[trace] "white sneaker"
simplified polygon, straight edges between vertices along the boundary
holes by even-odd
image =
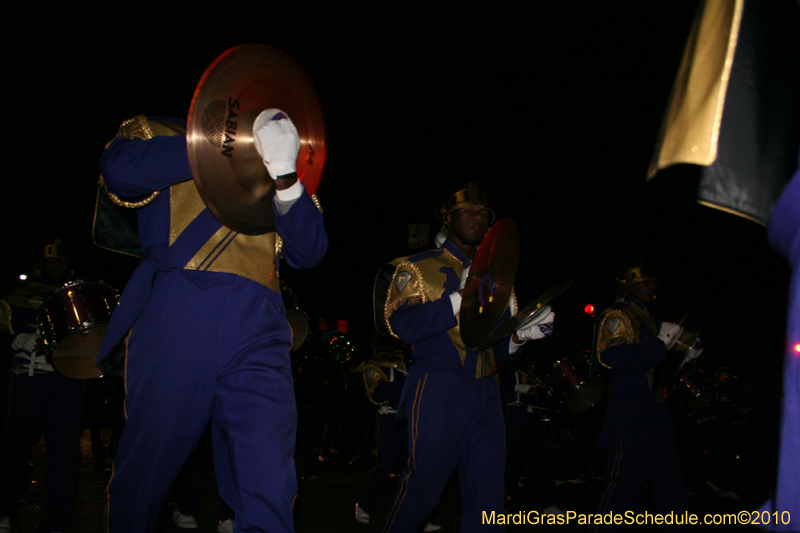
[[[425,526],[422,531],[426,533],[431,532],[439,531],[442,530],[442,527],[438,525],[433,524],[429,521]]]
[[[550,515],[565,516],[566,512],[562,509],[559,507],[555,505],[553,505],[545,508],[542,513],[544,515]]]
[[[10,521],[10,517],[0,517],[0,533],[11,533]]]
[[[183,529],[198,529],[198,525],[194,517],[190,515],[184,515],[176,508],[173,512],[173,521],[178,528]]]
[[[232,533],[233,531],[234,520],[229,518],[219,523],[217,529],[216,528],[217,533]]]
[[[362,509],[356,503],[355,510],[355,520],[360,523],[365,524],[369,524],[369,514]]]

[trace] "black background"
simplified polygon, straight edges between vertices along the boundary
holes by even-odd
[[[510,216],[520,228],[522,246],[517,291],[523,305],[577,267],[585,273],[556,306],[560,351],[588,349],[592,320],[582,312],[589,302],[600,310],[612,302],[614,273],[628,257],[647,256],[664,278],[656,312],[673,322],[702,300],[708,310],[703,336],[712,365],[779,364],[783,340],[788,268],[767,246],[764,227],[695,204],[689,167],[673,169],[646,184],[645,176],[669,93],[698,1],[626,0],[617,2],[544,2],[442,3],[438,7],[377,3],[319,7],[313,4],[221,3],[210,8],[137,4],[91,8],[18,4],[6,14],[5,161],[2,195],[3,289],[9,289],[20,272],[28,272],[44,244],[61,237],[77,262],[76,277],[103,280],[122,289],[137,260],[98,249],[90,240],[100,154],[121,121],[139,114],[185,118],[197,80],[209,63],[226,49],[242,43],[266,43],[286,51],[302,65],[315,84],[325,113],[329,152],[320,196],[332,245],[322,265],[309,272],[281,271],[313,320],[320,317],[348,320],[350,332],[363,341],[372,331],[371,293],[374,275],[381,263],[412,252],[406,248],[409,223],[430,223],[432,235],[439,227],[431,214],[447,196],[473,180],[493,198],[499,217]]]

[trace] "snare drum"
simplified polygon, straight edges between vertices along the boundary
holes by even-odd
[[[606,389],[606,380],[600,376],[596,376],[590,379],[591,354],[588,350],[577,354],[573,354],[555,362],[552,369],[548,375],[548,384],[554,397],[559,398],[564,404],[566,412],[573,414],[578,414],[590,408],[601,399]]]
[[[77,379],[87,379],[101,376],[102,372],[95,366],[100,347],[112,313],[118,303],[118,294],[116,290],[100,282],[73,281],[57,289],[39,308],[39,327],[45,346],[49,351],[48,358],[55,369],[64,376]]]

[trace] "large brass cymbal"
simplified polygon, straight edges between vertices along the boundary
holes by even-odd
[[[297,173],[310,195],[318,189],[326,156],[326,140],[321,108],[313,86],[301,67],[289,56],[276,48],[264,45],[248,44],[228,49],[206,69],[194,92],[187,122],[187,141],[190,164],[196,186],[206,206],[224,224],[237,232],[254,235],[266,233],[274,229],[272,201],[275,185],[265,168],[253,142],[252,124],[263,109],[278,108],[291,118],[299,133],[301,145],[297,163]]]
[[[517,227],[512,220],[505,218],[495,223],[485,236],[472,263],[464,289],[460,314],[460,326],[462,339],[467,347],[475,346],[492,333],[502,317],[511,297],[518,267],[519,253],[519,235]]]
[[[520,311],[513,317],[484,338],[475,343],[473,350],[478,351],[484,350],[504,338],[508,337],[517,331],[531,324],[537,319],[546,311],[550,309],[547,305],[569,288],[578,277],[581,272],[574,272],[548,290]]]

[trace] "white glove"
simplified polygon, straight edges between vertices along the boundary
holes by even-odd
[[[693,344],[687,355],[686,355],[679,368],[680,369],[686,364],[698,358],[703,352],[703,349],[699,337],[698,337]]]
[[[37,350],[38,339],[40,338],[40,334],[38,328],[32,333],[21,333],[16,336],[12,342],[11,346],[12,350],[17,351],[21,349],[28,353],[32,353]]]
[[[296,128],[289,117],[279,109],[268,109],[260,112],[253,125],[253,136],[256,149],[261,156],[270,175],[274,179],[284,175],[296,172],[296,164],[300,146],[299,136]]]
[[[553,331],[554,314],[548,306],[534,322],[515,332],[520,341],[537,340],[552,335]]]
[[[528,394],[532,387],[532,385],[530,384],[519,384],[515,385],[515,391],[520,394]]]
[[[663,322],[660,327],[659,333],[657,337],[659,339],[664,343],[666,350],[670,350],[683,332],[683,327],[677,324],[667,322]]]

